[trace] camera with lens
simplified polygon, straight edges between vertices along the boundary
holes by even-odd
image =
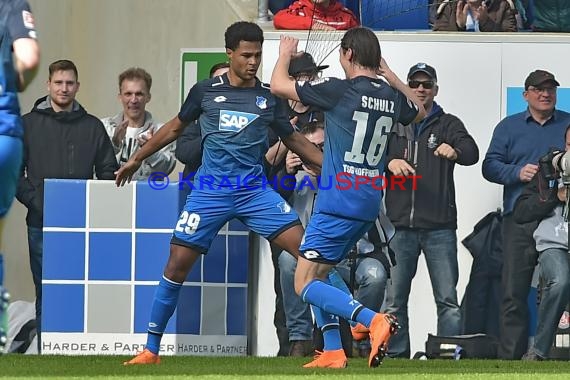
[[[556,179],[560,176],[564,185],[570,185],[570,151],[562,151],[554,149],[551,149],[549,153],[539,159],[539,168],[545,179],[550,180]]]

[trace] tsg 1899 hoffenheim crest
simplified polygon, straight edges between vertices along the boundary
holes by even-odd
[[[263,97],[259,96],[256,96],[256,105],[261,109],[266,109],[267,107],[267,99]]]

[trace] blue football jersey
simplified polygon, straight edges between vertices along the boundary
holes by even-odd
[[[263,158],[268,148],[268,128],[272,128],[280,137],[286,137],[294,131],[288,119],[285,102],[270,93],[269,85],[262,83],[256,79],[255,87],[235,87],[230,85],[227,74],[202,81],[192,87],[178,115],[180,120],[187,123],[198,119],[201,130],[203,154],[202,165],[198,170],[194,182],[195,187],[202,186],[203,189],[208,189],[211,183],[212,188],[229,187],[258,186],[264,183]],[[187,128],[197,128],[196,124],[192,123]]]
[[[314,211],[360,220],[369,221],[375,220],[379,212],[382,195],[382,186],[386,185],[383,177],[386,146],[391,129],[398,122],[409,124],[418,113],[417,107],[403,94],[380,79],[361,76],[348,80],[343,80],[336,78],[323,78],[308,82],[297,82],[296,87],[300,100],[304,104],[317,106],[325,111],[325,138],[323,164],[318,195]]]
[[[36,34],[33,17],[27,1],[21,0],[0,0],[0,109],[0,135],[6,135],[16,137],[23,137],[23,130],[17,93],[17,74],[14,69],[14,64],[12,58],[12,45],[13,41],[21,38],[36,38]]]

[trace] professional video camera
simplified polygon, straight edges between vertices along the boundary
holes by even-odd
[[[539,167],[544,177],[548,180],[555,180],[560,176],[562,183],[566,189],[566,200],[563,213],[563,217],[565,222],[569,221],[570,201],[570,151],[561,151],[552,149],[549,153],[539,159]]]
[[[539,164],[540,170],[547,180],[557,179],[560,175],[563,185],[570,186],[570,151],[551,150],[549,153],[539,159]]]

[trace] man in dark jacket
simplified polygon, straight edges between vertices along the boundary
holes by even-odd
[[[410,350],[407,307],[412,280],[416,272],[419,255],[424,252],[438,313],[437,335],[457,335],[461,333],[461,318],[456,289],[458,278],[457,245],[457,214],[453,173],[455,165],[474,165],[479,159],[478,147],[462,123],[456,116],[446,113],[433,99],[438,94],[437,75],[434,68],[424,63],[418,63],[411,68],[408,74],[408,85],[415,91],[429,115],[419,123],[405,126],[399,125],[393,127],[389,142],[386,161],[389,176],[422,176],[415,181],[405,181],[403,190],[397,186],[387,186],[385,200],[388,217],[397,229],[391,244],[396,256],[397,265],[391,268],[391,282],[388,287],[386,313],[395,314],[402,329],[390,341],[389,356],[410,358]]]
[[[38,336],[40,332],[41,320],[43,235],[42,230],[43,223],[44,178],[71,179],[92,179],[95,172],[97,179],[113,179],[118,166],[112,145],[103,125],[99,119],[89,114],[85,110],[75,99],[79,86],[77,69],[73,62],[66,60],[59,60],[49,65],[48,95],[37,100],[31,112],[23,116],[24,136],[24,155],[23,172],[18,185],[17,198],[28,210],[26,219],[28,231],[28,239],[31,269],[36,291],[36,313]],[[38,339],[39,350],[42,347]]]

